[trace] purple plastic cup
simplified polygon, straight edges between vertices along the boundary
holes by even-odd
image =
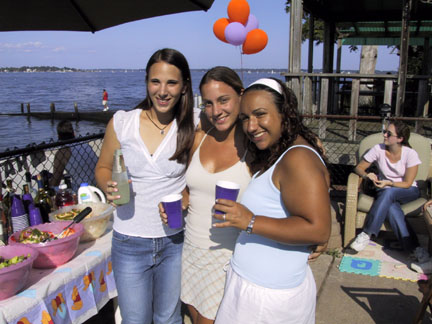
[[[239,193],[240,188],[239,184],[233,182],[227,181],[219,181],[216,183],[215,198],[218,199],[226,199],[234,201],[236,201]],[[222,214],[224,213],[218,210],[215,210],[215,214]]]
[[[169,194],[171,195],[164,196],[162,199],[162,203],[166,213],[168,217],[168,226],[171,228],[178,228],[182,227],[183,223],[182,214],[182,205],[181,207],[182,195],[180,194]]]
[[[40,211],[40,209],[32,204],[30,204],[29,207],[29,221],[31,226],[38,225],[43,223]]]

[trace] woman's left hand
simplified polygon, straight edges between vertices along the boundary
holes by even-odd
[[[392,186],[392,181],[388,180],[376,180],[378,181],[374,181],[375,186],[378,188],[383,188],[387,186]]]
[[[321,254],[326,251],[328,242],[327,244],[327,241],[325,244],[321,245],[315,245],[311,247],[312,252],[311,253],[308,258],[309,263],[310,262],[312,262],[316,261]]]
[[[234,201],[225,199],[218,199],[213,207],[216,210],[223,212],[223,214],[215,214],[212,216],[219,220],[222,220],[223,222],[214,223],[213,226],[222,228],[225,227],[235,227],[245,231],[253,215],[251,211],[244,206]]]

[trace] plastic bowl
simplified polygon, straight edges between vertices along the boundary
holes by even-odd
[[[83,220],[80,222],[84,227],[84,233],[82,234],[80,242],[86,242],[95,240],[104,234],[111,219],[115,208],[109,204],[105,203],[90,202],[81,204],[67,206],[49,214],[50,221],[59,221],[56,215],[63,213],[71,211],[73,209],[77,209],[81,210],[88,206],[92,207],[92,212]]]
[[[27,283],[33,263],[39,254],[37,250],[31,248],[26,246],[17,246],[10,245],[6,246],[0,246],[0,256],[9,259],[18,256],[31,254],[29,258],[16,264],[0,269],[0,300],[3,300],[12,296],[19,292]]]
[[[28,246],[40,252],[33,264],[33,267],[38,268],[54,268],[67,262],[72,259],[76,252],[79,244],[80,237],[84,231],[84,228],[82,224],[78,223],[73,225],[72,227],[76,232],[69,236],[44,243],[37,243],[31,244],[19,243],[18,241],[21,231],[14,233],[9,239],[9,245],[16,246]],[[71,223],[71,221],[57,221],[59,222],[45,223],[29,227],[32,228],[36,228],[42,231],[50,231],[55,235],[60,233],[63,229]]]

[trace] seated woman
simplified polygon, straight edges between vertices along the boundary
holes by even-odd
[[[415,179],[421,161],[416,151],[410,147],[408,142],[410,135],[409,127],[401,121],[392,121],[383,133],[384,142],[373,147],[366,153],[361,161],[355,168],[354,172],[364,179],[370,179],[377,189],[377,196],[367,216],[363,230],[349,246],[357,252],[362,251],[368,244],[372,235],[377,236],[383,223],[387,219],[404,250],[413,253],[416,259],[421,262],[426,261],[429,257],[426,251],[420,247],[416,235],[405,220],[405,216],[400,205],[417,199],[420,195]],[[366,171],[372,163],[376,164],[379,170],[379,175],[372,172],[368,173]]]

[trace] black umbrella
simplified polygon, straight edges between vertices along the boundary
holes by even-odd
[[[210,8],[214,0],[0,0],[0,31],[19,31],[42,30],[75,31],[89,31],[94,32],[117,25],[146,18],[189,11],[205,10],[206,11]]]

